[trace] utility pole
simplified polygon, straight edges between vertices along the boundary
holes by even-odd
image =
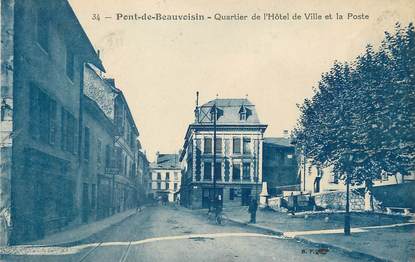
[[[213,139],[213,182],[213,200],[214,210],[216,210],[217,206],[216,188],[216,134],[217,130],[216,123],[217,115],[216,104],[216,100],[212,108],[213,112],[213,132],[214,130]]]
[[[346,210],[344,224],[344,235],[349,236],[351,232],[350,225],[350,212],[349,195],[350,183],[348,175],[347,174],[346,183]]]

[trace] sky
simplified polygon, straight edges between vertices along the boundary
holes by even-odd
[[[201,0],[152,1],[144,0],[68,0],[95,48],[100,50],[101,57],[107,72],[105,76],[115,78],[116,84],[124,93],[140,134],[139,139],[150,160],[154,160],[156,152],[165,153],[175,153],[182,147],[187,126],[193,121],[196,91],[200,92],[200,104],[205,103],[215,98],[247,98],[255,105],[261,121],[268,125],[265,137],[282,136],[283,129],[292,130],[299,116],[297,105],[313,95],[313,88],[317,85],[322,73],[328,71],[335,61],[351,61],[364,51],[366,44],[379,45],[386,31],[392,31],[396,22],[406,25],[414,21],[415,0],[353,0],[345,1],[299,0],[249,1],[231,0],[223,1]],[[156,21],[116,20],[116,13],[130,15],[147,13],[178,14],[196,13],[213,17],[202,21]],[[256,13],[262,17],[264,13],[289,14],[291,20],[255,21],[219,21],[214,19],[214,14],[231,15],[237,13],[250,17]],[[331,14],[333,19],[337,13],[342,14],[352,13],[369,15],[369,19],[326,20],[325,15]],[[323,20],[305,20],[305,12],[322,14]],[[303,19],[294,21],[292,17],[296,12]],[[99,14],[100,20],[93,20],[93,14]]]

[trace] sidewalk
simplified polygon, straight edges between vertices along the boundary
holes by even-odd
[[[268,230],[288,237],[318,245],[322,245],[332,249],[340,250],[358,256],[364,256],[374,260],[387,261],[413,261],[415,254],[415,223],[408,218],[397,216],[390,216],[382,214],[353,213],[351,217],[352,232],[351,236],[343,236],[344,213],[327,213],[291,215],[290,214],[270,211],[257,211],[257,224],[247,224],[249,220],[249,215],[247,211],[247,207],[226,208],[225,211],[230,220],[239,223],[246,224],[252,227]]]
[[[82,241],[83,240],[90,237],[95,234],[105,229],[122,222],[123,221],[136,213],[136,209],[131,209],[114,215],[104,219],[86,224],[83,224],[75,228],[49,235],[42,239],[31,242],[25,245],[48,246],[56,246],[67,245]]]

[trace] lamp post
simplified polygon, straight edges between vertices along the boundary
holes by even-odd
[[[350,172],[347,172],[346,170],[346,211],[344,221],[344,235],[349,236],[351,232],[350,221]],[[345,164],[348,165],[345,167],[351,166],[353,157],[350,152],[347,152],[346,155],[346,160]]]
[[[216,123],[217,116],[216,101],[215,101],[212,107],[213,121],[213,132],[214,130],[213,137],[213,181],[213,207],[215,211],[217,206],[216,191],[216,134],[217,130]]]

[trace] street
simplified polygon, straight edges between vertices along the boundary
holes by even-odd
[[[77,245],[66,247],[23,247],[19,255],[3,255],[4,261],[283,261],[360,261],[365,260],[357,257],[351,258],[346,254],[331,249],[325,254],[318,254],[320,248],[291,239],[286,239],[230,222],[223,226],[213,224],[207,221],[205,210],[192,211],[187,209],[167,206],[161,207],[149,207],[125,220],[121,223],[101,232]]]

